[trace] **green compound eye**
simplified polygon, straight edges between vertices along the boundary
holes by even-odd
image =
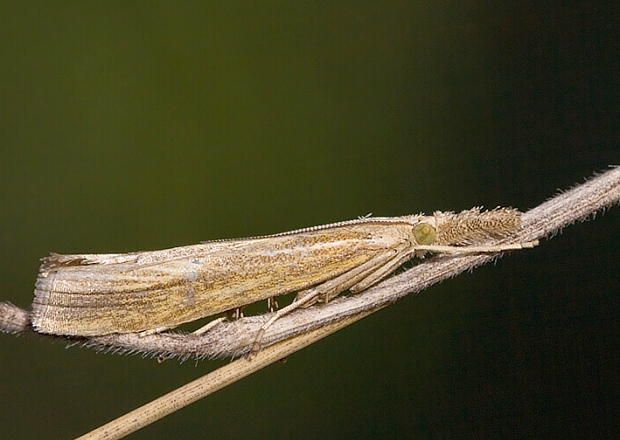
[[[415,239],[419,245],[429,245],[433,243],[436,237],[436,233],[435,229],[427,223],[420,223],[413,228],[413,234]]]

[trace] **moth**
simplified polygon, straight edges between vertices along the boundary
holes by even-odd
[[[521,212],[511,208],[498,208],[488,211],[475,208],[461,213],[435,212],[433,216],[413,215],[398,217],[368,217],[271,235],[227,240],[219,240],[164,250],[113,254],[53,254],[43,259],[36,285],[30,323],[37,332],[73,336],[98,336],[116,333],[161,332],[187,322],[233,310],[266,299],[298,291],[296,300],[276,313],[262,329],[260,334],[279,317],[300,306],[307,306],[320,299],[327,301],[345,291],[359,292],[377,283],[413,257],[423,257],[427,252],[449,254],[491,253],[533,247],[537,242],[488,245],[489,241],[508,237],[521,229]]]

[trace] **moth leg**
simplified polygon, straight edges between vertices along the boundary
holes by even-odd
[[[327,302],[360,281],[364,279],[378,268],[383,266],[401,253],[406,247],[399,247],[401,248],[392,249],[384,252],[356,268],[322,284],[313,288],[298,292],[293,304],[303,301],[300,306],[308,307],[318,301],[321,296],[325,298],[324,301]],[[305,301],[308,295],[312,296],[312,302]],[[314,290],[319,288],[323,288],[319,293]],[[333,285],[333,288],[328,288]]]
[[[244,307],[238,307],[228,312],[232,320],[233,319],[239,319],[243,317],[244,317],[243,310]]]
[[[415,250],[423,250],[437,253],[458,254],[485,253],[503,252],[509,250],[518,250],[528,248],[533,248],[539,244],[538,240],[509,244],[491,245],[487,246],[483,245],[477,246],[451,246],[429,245],[417,245]]]
[[[226,316],[218,318],[208,323],[207,324],[191,333],[195,335],[201,335],[205,333],[211,329],[227,319],[237,320],[244,317],[243,310],[245,306],[241,306],[243,307],[238,307],[230,310],[226,312]]]
[[[201,335],[205,333],[222,322],[226,320],[226,317],[220,317],[210,322],[198,329],[191,333],[193,335]]]
[[[376,270],[348,289],[353,293],[357,293],[366,289],[385,278],[393,272],[399,267],[413,257],[414,253],[415,252],[411,251],[403,255],[393,259],[387,262]]]
[[[252,353],[257,353],[260,349],[260,343],[267,329],[282,316],[316,299],[321,292],[314,289],[306,289],[307,294],[303,298],[288,305],[277,311],[259,330],[252,346]]]
[[[536,241],[493,246],[449,246],[417,245],[413,252],[409,252],[402,257],[390,261],[352,287],[350,287],[350,291],[355,293],[366,289],[382,279],[391,273],[408,260],[412,258],[416,251],[422,250],[447,253],[451,254],[466,253],[478,253],[483,252],[487,253],[504,251],[509,250],[516,250],[526,248],[532,248],[538,244],[538,240],[534,240]]]
[[[271,298],[267,298],[267,306],[270,312],[273,312],[275,308],[276,309],[279,308],[277,300],[275,297],[269,297]]]
[[[172,327],[158,327],[160,328],[156,328],[142,331],[137,334],[141,337],[143,337],[150,336],[155,334],[160,333],[171,328]]]
[[[377,268],[382,266],[387,262],[394,258],[398,253],[393,249],[382,253],[374,258],[359,266],[319,285],[300,292],[294,302],[277,311],[260,329],[254,341],[252,352],[256,352],[260,350],[260,342],[266,330],[281,317],[296,309],[314,303],[322,295],[326,295],[327,298],[333,298],[365,278]]]
[[[221,317],[212,321],[200,328],[191,333],[193,335],[199,336],[205,333],[223,321],[226,320],[226,317]],[[157,358],[157,363],[162,363],[170,357],[164,353]]]

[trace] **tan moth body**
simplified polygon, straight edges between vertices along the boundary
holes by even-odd
[[[450,252],[493,252],[524,247],[520,245],[509,247],[474,247],[491,238],[502,238],[521,229],[520,213],[512,209],[500,209],[484,212],[475,209],[457,214],[439,212],[432,216],[415,215],[389,218],[365,218],[268,236],[217,241],[159,251],[112,254],[52,255],[44,259],[36,284],[35,297],[32,307],[32,325],[38,332],[74,336],[96,336],[114,333],[130,333],[165,329],[230,310],[268,298],[292,292],[330,298],[348,289],[360,291],[379,281],[416,254],[421,255],[427,251]]]
[[[411,221],[391,221],[383,223],[379,221],[370,224],[348,224],[268,237],[214,242],[167,250],[120,255],[53,255],[44,260],[36,285],[33,324],[37,330],[46,333],[89,336],[113,333],[124,333],[171,327],[285,293],[302,290],[343,273],[370,260],[385,249],[391,249],[406,240],[411,230]]]

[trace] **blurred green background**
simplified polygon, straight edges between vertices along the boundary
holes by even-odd
[[[359,1],[355,2],[22,2],[2,1],[0,9],[0,298],[27,308],[31,302],[40,258],[50,253],[118,252],[158,249],[213,239],[272,233],[373,214],[382,216],[502,205],[528,209],[611,164],[620,164],[620,17],[618,1],[502,2]],[[273,365],[133,435],[132,439],[262,438],[608,438],[620,436],[619,207],[590,222],[573,226],[535,250],[515,254],[402,301],[290,357],[288,363]],[[40,339],[0,335],[0,431],[5,439],[70,438],[82,434],[229,361],[159,363],[136,356],[105,355]]]

